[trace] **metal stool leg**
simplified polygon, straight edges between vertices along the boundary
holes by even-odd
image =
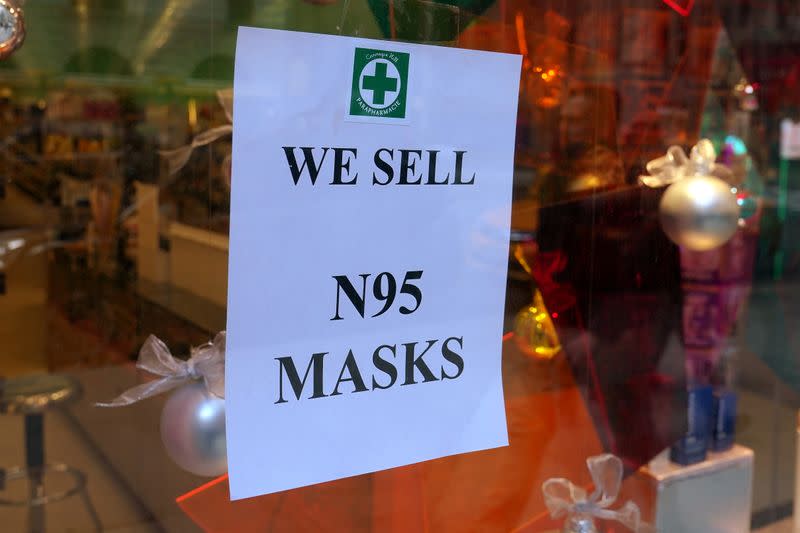
[[[88,493],[88,487],[84,486],[83,490],[81,492],[81,499],[82,499],[96,531],[99,533],[102,532],[102,525],[93,503],[92,503]]]
[[[96,530],[101,532],[102,526],[95,508],[88,495],[86,474],[65,464],[45,464],[44,412],[52,407],[74,400],[80,396],[82,388],[73,377],[51,374],[43,374],[9,379],[0,378],[0,414],[24,414],[26,466],[7,469],[0,468],[0,506],[28,507],[28,532],[33,533],[44,533],[46,529],[46,518],[44,506],[79,494]],[[4,485],[12,481],[28,482],[29,494],[21,498],[10,498]],[[63,490],[48,493],[46,485],[51,475],[71,477],[72,483]]]
[[[25,418],[25,435],[26,463],[28,470],[31,474],[30,479],[30,496],[31,500],[43,497],[45,492],[44,481],[44,425],[43,414],[27,414]],[[45,514],[42,506],[35,505],[28,508],[28,528],[31,533],[45,533]]]
[[[41,491],[36,498],[29,496],[17,499],[5,498],[0,498],[0,506],[27,507],[29,519],[27,533],[45,533],[44,506],[76,496],[80,496],[84,507],[93,525],[93,530],[99,532],[103,531],[102,523],[89,495],[86,475],[79,470],[62,463],[56,464],[49,464],[34,470],[22,467],[14,467],[10,469],[0,471],[5,473],[5,480],[10,483],[19,480],[27,480],[30,485],[34,479],[44,479],[46,473],[66,475],[72,479],[72,483],[63,491],[47,493],[44,489],[44,483],[40,484]]]

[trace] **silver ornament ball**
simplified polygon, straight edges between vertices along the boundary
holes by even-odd
[[[569,516],[565,522],[563,527],[561,533],[598,533],[592,518],[588,516],[576,515],[578,516]]]
[[[695,251],[704,251],[714,249],[726,243],[737,230],[740,209],[735,196],[726,182],[716,177],[696,175],[678,181],[669,186],[663,195],[659,206],[661,225],[668,237],[676,244]]]
[[[172,393],[165,404],[162,412],[160,425],[162,441],[170,458],[183,469],[200,476],[219,476],[227,471],[225,420],[225,401],[209,393],[201,380],[181,387]]]

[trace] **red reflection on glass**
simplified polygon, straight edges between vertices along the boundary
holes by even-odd
[[[663,0],[665,3],[682,16],[687,17],[690,13],[694,3],[694,0]]]
[[[225,474],[208,482],[176,498],[176,503],[180,503],[191,497],[212,487],[228,479],[228,474]]]

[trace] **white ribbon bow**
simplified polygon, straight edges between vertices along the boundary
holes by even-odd
[[[646,186],[654,188],[670,184],[681,179],[695,175],[710,175],[715,176],[725,181],[730,181],[733,173],[724,165],[715,163],[716,155],[712,142],[707,139],[701,139],[692,149],[689,158],[680,146],[671,146],[668,150],[666,155],[650,161],[645,165],[650,176],[640,176],[639,181]]]
[[[226,332],[222,331],[216,335],[213,341],[192,349],[188,361],[175,358],[164,343],[154,335],[149,336],[140,350],[136,367],[161,377],[161,378],[131,388],[110,402],[94,404],[100,407],[117,407],[126,406],[152,396],[168,391],[192,380],[203,379],[209,392],[220,398],[224,398],[224,365]]]
[[[594,492],[590,495],[582,488],[563,478],[552,478],[545,481],[542,486],[546,506],[554,519],[572,516],[585,516],[617,521],[636,533],[652,533],[656,530],[641,520],[640,510],[636,504],[629,501],[616,510],[607,509],[618,497],[623,475],[623,467],[620,459],[609,453],[588,458],[587,463],[595,488]]]
[[[173,174],[182,168],[188,161],[192,153],[196,148],[207,145],[216,140],[224,136],[232,133],[233,89],[217,90],[217,98],[224,111],[227,118],[231,124],[224,125],[212,128],[195,136],[190,144],[173,150],[163,150],[159,152],[166,160],[168,165],[168,173]],[[228,156],[223,166],[227,165]]]

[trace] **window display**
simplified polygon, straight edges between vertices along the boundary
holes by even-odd
[[[785,0],[559,0],[341,0],[272,2],[251,0],[0,0],[0,329],[6,341],[0,357],[0,522],[2,531],[488,531],[530,533],[586,531],[739,532],[789,531],[794,521],[800,384],[798,207],[800,96],[800,4]],[[242,31],[288,37],[246,43]],[[490,57],[514,67],[500,71]]]

